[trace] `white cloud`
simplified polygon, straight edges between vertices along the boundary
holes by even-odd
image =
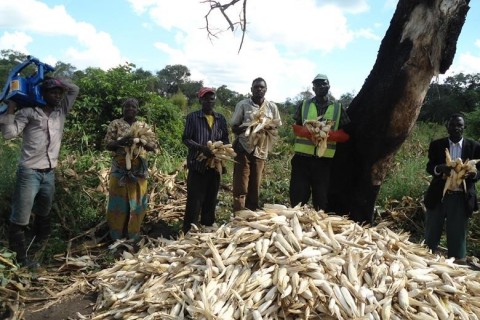
[[[312,76],[317,70],[316,64],[306,58],[307,55],[324,56],[339,48],[344,48],[356,37],[375,38],[373,33],[361,29],[357,34],[349,28],[345,13],[356,13],[369,10],[365,0],[348,0],[337,6],[335,1],[296,0],[295,2],[271,0],[251,1],[247,2],[247,30],[241,51],[238,53],[242,33],[238,29],[234,32],[228,31],[229,25],[218,10],[211,13],[208,23],[212,32],[224,31],[216,37],[208,37],[205,16],[209,10],[208,4],[187,0],[166,1],[160,0],[129,0],[135,12],[151,18],[152,22],[164,29],[175,33],[175,44],[167,44],[161,40],[155,43],[155,47],[168,56],[168,64],[180,64],[188,66],[194,79],[202,79],[206,85],[215,86],[227,84],[230,89],[242,93],[249,93],[252,79],[259,76],[264,77],[268,84],[268,98],[282,102],[285,97],[293,97],[310,85]],[[226,10],[234,23],[239,16],[242,6],[239,4]],[[285,79],[295,79],[294,83]],[[301,83],[300,87],[291,84]]]
[[[156,0],[129,0],[129,1],[133,8],[135,13],[140,14],[144,13],[150,6],[156,3]]]
[[[368,0],[344,0],[340,1],[336,0],[319,0],[315,1],[318,6],[325,5],[333,5],[337,6],[342,9],[342,11],[349,13],[353,13],[355,14],[364,12],[368,10],[369,8],[367,1]]]
[[[155,47],[159,50],[169,55],[170,56],[174,56],[178,55],[178,56],[182,55],[182,51],[181,50],[177,50],[173,48],[166,43],[159,42],[155,42],[157,43],[154,43],[154,47]]]
[[[376,34],[370,29],[360,29],[356,31],[355,32],[355,37],[357,38],[372,39],[370,40],[380,41],[382,38]]]
[[[384,6],[384,8],[390,9],[395,8],[397,7],[398,1],[399,0],[386,0]]]
[[[27,48],[28,44],[32,42],[32,38],[27,34],[23,32],[16,31],[11,33],[6,31],[0,38],[0,50],[9,49],[13,50],[27,54],[29,53]]]
[[[472,74],[473,73],[480,73],[480,56],[478,55],[474,55],[469,52],[468,52],[461,54],[459,58],[459,63],[458,67],[455,68],[458,69],[457,73],[460,72]]]
[[[241,52],[238,52],[242,34],[238,28],[234,33],[228,30],[229,26],[218,10],[211,13],[208,22],[212,32],[224,32],[211,37],[207,36],[205,15],[209,12],[209,3],[201,0],[128,0],[130,11],[118,10],[123,19],[117,19],[115,13],[106,12],[102,25],[113,30],[116,24],[124,24],[119,29],[127,33],[117,35],[124,53],[116,45],[111,35],[93,25],[98,16],[91,15],[93,0],[87,1],[73,13],[66,11],[72,3],[55,0],[0,0],[0,48],[17,50],[26,53],[44,52],[40,59],[53,65],[58,60],[70,63],[80,69],[92,66],[106,69],[129,61],[124,55],[131,54],[132,62],[142,67],[162,69],[166,64],[181,64],[189,67],[193,80],[203,80],[206,85],[216,86],[227,85],[231,89],[241,93],[248,93],[252,79],[259,76],[264,77],[269,85],[268,98],[281,102],[287,97],[294,97],[300,92],[311,86],[311,78],[318,72],[327,73],[331,80],[333,94],[338,97],[342,93],[360,89],[376,56],[379,43],[384,34],[398,0],[300,0],[290,1],[268,0],[247,0],[247,31]],[[480,40],[476,40],[477,47],[472,48],[472,41],[468,42],[469,53],[464,49],[458,51],[451,69],[466,72],[478,72]],[[242,8],[241,1],[226,11],[234,22],[238,18]],[[111,3],[119,0],[100,0]],[[56,3],[65,3],[65,5],[52,5]],[[230,0],[220,0],[224,3]]]
[[[475,55],[469,51],[462,53],[458,53],[455,57],[452,65],[446,73],[445,77],[454,75],[460,73],[472,74],[475,73],[480,73],[480,50]],[[477,39],[474,44],[474,46],[480,48],[480,39]]]
[[[49,37],[60,36],[74,37],[79,45],[68,49],[63,52],[58,52],[59,56],[55,59],[73,64],[80,69],[88,67],[94,67],[109,68],[125,62],[127,59],[121,56],[120,51],[113,43],[109,34],[97,31],[91,24],[77,21],[67,13],[63,5],[50,7],[41,1],[33,0],[18,0],[14,1],[2,1],[2,9],[0,12],[0,27],[7,29],[17,30],[30,33]],[[28,39],[24,38],[19,39],[24,43],[22,50],[18,51],[28,52],[28,45],[33,43],[31,36],[29,41],[25,43]]]

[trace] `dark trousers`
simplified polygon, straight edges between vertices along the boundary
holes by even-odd
[[[447,193],[444,197],[442,202],[437,205],[434,209],[427,209],[425,224],[425,242],[432,251],[435,252],[439,244],[443,230],[445,225],[447,241],[448,257],[454,257],[458,259],[463,259],[466,255],[466,242],[468,219],[466,212],[465,195],[462,193],[451,194]]]
[[[189,231],[192,223],[197,224],[200,216],[200,224],[210,226],[215,222],[215,210],[217,202],[217,197],[220,184],[220,175],[215,169],[208,169],[203,173],[193,170],[189,170],[187,180],[187,199],[183,227],[184,234]]]
[[[247,208],[253,211],[259,208],[259,193],[261,182],[261,180],[265,164],[265,159],[260,159],[248,153],[240,151],[234,159],[235,161],[233,175],[233,212]]]
[[[308,203],[311,195],[313,208],[316,210],[326,210],[327,206],[327,195],[329,184],[332,158],[321,158],[310,156],[306,156],[295,154],[291,160],[290,199],[291,206],[293,207],[299,204],[304,205]]]

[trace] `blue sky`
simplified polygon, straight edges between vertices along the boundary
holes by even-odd
[[[206,86],[226,85],[229,89],[245,94],[250,91],[251,80],[259,76],[265,78],[268,85],[267,99],[282,103],[287,98],[292,98],[311,87],[311,81],[318,72],[327,74],[331,83],[331,93],[338,98],[345,92],[358,93],[374,64],[378,50],[394,12],[397,0],[283,0],[247,0],[247,33],[242,50],[238,53],[241,33],[226,31],[214,38],[209,38],[205,29],[205,16],[210,8],[200,0],[0,0],[0,49],[11,49],[35,56],[41,60],[53,64],[57,61],[70,63],[81,70],[90,67],[111,68],[128,61],[140,68],[154,72],[161,70],[167,65],[182,64],[190,68],[192,80],[202,80]],[[480,19],[480,1],[472,0],[466,22],[459,39],[455,60],[447,74],[463,73],[480,73],[480,34],[474,24]],[[210,17],[210,25],[219,30],[226,30],[226,21],[217,13]],[[232,18],[237,17],[240,5],[230,11]]]

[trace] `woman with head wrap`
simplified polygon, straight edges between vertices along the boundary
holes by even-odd
[[[140,237],[140,230],[145,214],[148,201],[147,190],[148,165],[144,156],[146,151],[155,151],[157,144],[155,136],[148,125],[136,120],[139,104],[135,98],[128,98],[122,103],[123,118],[113,120],[108,127],[105,139],[106,149],[112,152],[112,165],[109,180],[109,196],[107,208],[107,220],[112,240],[126,238],[136,240]],[[138,150],[138,154],[132,154],[130,150]],[[142,137],[138,136],[143,133]]]

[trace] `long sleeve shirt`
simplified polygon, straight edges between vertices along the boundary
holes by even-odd
[[[68,81],[61,81],[68,90],[59,105],[48,115],[44,112],[41,106],[20,108],[15,114],[5,114],[3,121],[4,125],[0,126],[2,131],[3,137],[8,140],[23,134],[23,140],[19,165],[31,169],[39,169],[54,168],[57,166],[58,158],[65,121],[67,115],[72,108],[75,100],[79,93],[79,87]]]
[[[188,148],[187,163],[187,167],[202,173],[206,171],[206,160],[197,160],[198,155],[200,154],[203,146],[206,146],[208,141],[221,141],[225,144],[229,144],[228,129],[226,119],[222,114],[215,112],[213,113],[214,119],[213,125],[210,129],[205,113],[201,110],[195,111],[187,115],[185,128],[182,137],[182,141]]]

